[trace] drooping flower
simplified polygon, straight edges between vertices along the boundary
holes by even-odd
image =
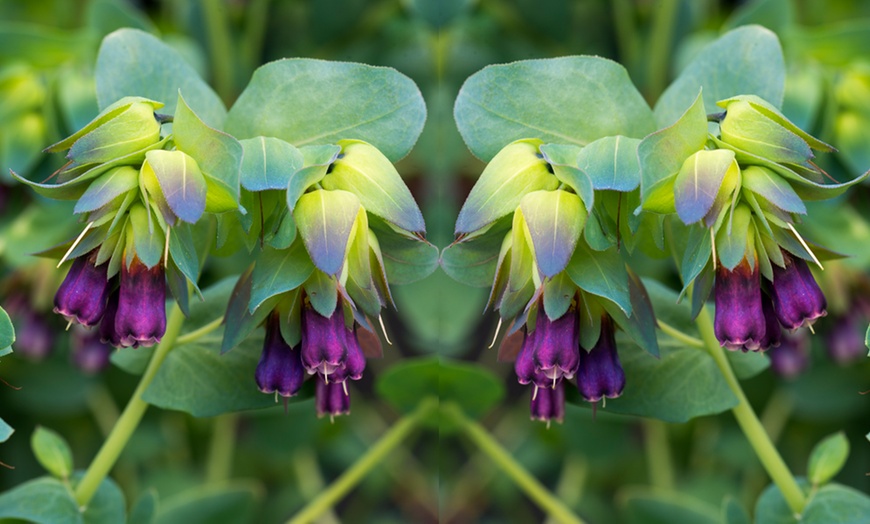
[[[296,395],[303,385],[305,378],[305,371],[301,361],[300,348],[288,346],[280,331],[280,320],[277,312],[272,312],[267,320],[266,327],[266,334],[260,359],[255,372],[255,380],[261,392],[266,393],[277,393],[284,397],[291,397]]]
[[[553,420],[561,423],[564,417],[565,407],[565,398],[564,383],[560,381],[553,387],[547,387],[543,388],[535,387],[531,399],[530,407],[531,419],[545,422],[549,424]]]
[[[564,378],[573,378],[579,362],[579,341],[578,320],[575,311],[569,311],[555,321],[551,321],[541,307],[537,316],[534,330],[526,334],[522,348],[515,362],[515,370],[521,384],[533,383],[538,387],[551,388]]]
[[[114,333],[110,340],[117,339],[121,347],[152,346],[160,341],[166,329],[166,316],[165,303],[166,287],[163,265],[158,264],[149,269],[135,255],[129,268],[122,263],[117,306],[114,322]]]
[[[758,266],[751,267],[745,258],[733,270],[729,270],[720,264],[717,270],[715,284],[715,334],[721,345],[731,350],[743,349],[756,350],[761,348],[767,329],[762,303],[761,281]]]
[[[318,375],[315,379],[317,381],[316,386],[316,407],[318,417],[328,416],[333,417],[350,413],[350,398],[345,382],[327,382],[323,376]]]
[[[579,367],[576,374],[578,387],[582,397],[589,402],[597,402],[603,398],[615,398],[621,395],[625,386],[625,375],[618,356],[615,338],[615,327],[610,315],[604,315],[601,324],[601,333],[597,343],[590,351],[580,351]]]
[[[776,314],[780,322],[786,329],[794,330],[800,327],[812,325],[816,319],[827,314],[826,309],[827,305],[825,297],[815,280],[806,262],[799,258],[793,257],[783,251],[785,267],[773,266],[773,280],[771,288],[771,296]]]
[[[88,254],[75,259],[67,275],[56,293],[54,301],[54,312],[61,314],[70,322],[74,322],[87,326],[94,326],[99,322],[105,311],[109,288],[107,278],[107,270],[108,264],[95,265],[97,251],[95,250]]]
[[[328,381],[330,375],[340,368],[344,367],[348,356],[346,329],[343,309],[340,304],[335,309],[330,317],[325,317],[307,305],[303,308],[301,324],[302,331],[301,354],[302,361],[309,374],[320,374]]]
[[[345,328],[347,355],[343,366],[336,369],[329,377],[330,381],[339,382],[343,382],[348,379],[353,380],[357,380],[361,379],[365,368],[366,362],[365,356],[359,343],[355,329],[349,329]]]

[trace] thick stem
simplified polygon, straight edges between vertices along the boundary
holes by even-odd
[[[167,322],[167,328],[161,342],[156,348],[146,369],[134,393],[105,442],[88,468],[75,490],[75,498],[81,507],[87,506],[101,483],[111,470],[142,418],[148,406],[142,396],[155,377],[164,359],[173,347],[184,320],[184,316],[177,304],[174,304]]]
[[[205,472],[205,481],[210,484],[223,482],[229,479],[231,475],[236,437],[236,429],[238,418],[237,413],[227,413],[214,418],[212,435]]]
[[[654,419],[645,419],[644,423],[645,437],[645,451],[649,472],[650,483],[653,487],[672,490],[675,484],[675,477],[667,433],[667,426],[664,422]]]
[[[730,388],[738,400],[738,405],[733,408],[732,412],[763,466],[773,481],[777,485],[791,510],[798,516],[803,510],[806,503],[806,498],[789,469],[778,452],[747,399],[738,380],[733,371],[723,349],[716,338],[713,322],[706,306],[698,316],[696,322],[709,353],[713,358]]]
[[[421,421],[437,407],[437,400],[431,399],[422,401],[415,411],[401,419],[349,468],[291,519],[287,524],[304,524],[312,522],[322,514],[332,507],[362,480],[367,474],[378,466],[417,428]]]
[[[516,485],[540,508],[557,521],[562,523],[583,524],[582,520],[576,515],[560,500],[544,486],[508,453],[481,425],[465,416],[457,405],[443,407],[442,411],[449,416],[458,424],[460,428],[473,442],[494,464],[513,480]]]

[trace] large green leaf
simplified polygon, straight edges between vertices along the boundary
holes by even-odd
[[[716,106],[717,101],[744,94],[754,94],[778,107],[782,104],[785,81],[785,65],[781,47],[777,36],[768,29],[755,25],[741,27],[730,31],[700,51],[662,95],[655,105],[655,116],[659,126],[668,126],[675,122],[692,103],[699,89],[703,88],[705,113],[714,113],[721,110]]]
[[[870,511],[870,497],[854,488],[836,484],[831,484],[821,488],[809,502],[803,512],[801,524],[861,524],[866,522]]]
[[[502,65],[491,65],[471,76],[461,88],[454,107],[454,116],[464,140],[473,153],[486,162],[507,144],[522,138],[537,138],[547,142],[586,145],[602,137],[619,135],[640,138],[655,130],[654,118],[651,111],[622,66],[605,58],[586,56],[574,56],[550,59],[521,61]]]
[[[592,250],[583,242],[578,242],[566,270],[571,279],[578,287],[590,293],[610,300],[618,305],[627,315],[631,314],[632,309],[629,291],[628,276],[624,263],[616,249],[612,248],[606,251],[598,252]]]
[[[41,477],[24,483],[0,495],[0,518],[7,519],[19,519],[28,521],[38,524],[83,524],[83,518],[69,488],[59,480],[45,477]]]
[[[622,136],[609,136],[597,140],[584,147],[579,154],[577,162],[580,168],[590,178],[595,189],[600,190],[633,191],[640,183],[641,174],[637,154],[637,149],[641,139]]]
[[[226,130],[241,139],[264,135],[279,138],[298,147],[311,144],[331,144],[343,139],[360,139],[372,144],[395,162],[408,154],[421,132],[426,116],[425,104],[419,90],[412,80],[393,69],[360,64],[309,59],[285,59],[266,64],[256,70],[250,82],[229,112]]]
[[[100,47],[96,67],[96,81],[97,97],[100,108],[104,108],[123,97],[137,95],[164,103],[164,112],[175,114],[179,91],[191,102],[193,110],[211,127],[222,128],[226,115],[226,109],[218,96],[177,51],[150,34],[134,29],[120,29],[105,37]]]
[[[342,269],[345,259],[349,240],[360,206],[360,200],[352,193],[340,190],[329,191],[325,190],[317,190],[304,194],[298,201],[293,213],[298,231],[315,266],[329,275],[337,275]]]
[[[241,185],[250,191],[261,191],[271,189],[286,189],[291,178],[303,165],[303,155],[296,147],[278,138],[259,136],[240,141],[244,151],[240,177]]]
[[[301,241],[297,240],[289,249],[279,250],[269,247],[264,248],[258,258],[251,278],[252,282],[248,307],[252,314],[264,301],[276,295],[293,289],[305,282],[314,270],[314,266]]]

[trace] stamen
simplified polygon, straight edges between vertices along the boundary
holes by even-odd
[[[538,394],[538,389],[540,388],[536,385],[534,385],[532,400],[533,401],[535,400]]]
[[[277,390],[274,393],[275,401],[276,405],[279,401],[279,394]]]
[[[807,324],[807,327],[812,334],[815,335],[815,332],[813,327],[812,324]]]
[[[73,243],[57,265],[56,268],[60,268],[60,267],[67,259],[76,247],[81,241],[89,229],[93,226],[94,222],[88,223],[80,234]]]
[[[551,425],[551,419],[547,419],[546,424],[546,429],[549,430]]]
[[[822,271],[824,268],[816,256],[799,233],[797,231],[791,223],[788,223],[787,225],[797,238],[806,251],[809,253],[813,260],[819,267]]]
[[[345,396],[349,396],[349,394],[347,386],[347,380],[346,380],[342,382],[343,393],[344,391]]]
[[[325,384],[327,385],[329,384],[328,375],[326,372],[326,371],[324,368],[323,375]]]
[[[603,396],[601,400],[602,400],[602,409],[606,409],[606,401],[607,397],[605,396]]]
[[[65,329],[67,331],[68,331],[73,323],[73,320],[69,320],[67,325]]]
[[[387,334],[383,320],[381,315],[378,316],[380,326],[382,330],[385,339],[388,345],[392,345],[392,343],[389,338]]]
[[[164,254],[164,267],[168,270],[169,246],[170,239],[171,227],[167,226],[165,239]]]
[[[494,346],[496,342],[499,333],[502,326],[502,320],[500,316],[499,319],[491,344],[486,348],[491,350]]]
[[[335,421],[334,414],[330,414],[330,423],[333,424],[334,424],[334,419]]]
[[[714,232],[712,228],[710,228],[711,244],[712,252],[713,268],[714,272],[717,268],[717,254],[716,249],[715,236]]]

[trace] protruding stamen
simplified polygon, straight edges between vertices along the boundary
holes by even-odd
[[[346,380],[342,382],[343,393],[344,391],[345,396],[349,396],[349,394],[347,386],[347,380]]]
[[[388,345],[392,345],[392,343],[389,338],[387,334],[383,320],[381,315],[378,316],[380,326],[382,330],[385,339]]]
[[[164,267],[168,269],[169,249],[170,235],[171,231],[171,227],[167,226],[165,239],[164,254]]]
[[[824,268],[816,256],[799,233],[797,231],[791,223],[788,223],[787,225],[797,238],[806,251],[809,253],[816,265],[818,265],[821,270],[824,270]]]
[[[532,400],[533,401],[535,400],[538,394],[539,387],[536,385],[534,385]]]
[[[500,331],[500,329],[502,326],[502,320],[499,316],[499,320],[491,343],[490,344],[487,349],[491,349],[493,348],[495,344]]]
[[[807,324],[807,327],[812,334],[814,335],[815,333],[814,329],[812,325],[813,324]]]
[[[64,263],[92,226],[93,226],[94,222],[93,221],[88,223],[64,255],[56,267],[59,268]]]
[[[712,252],[713,268],[714,272],[717,268],[717,256],[715,238],[715,234],[712,228],[710,228],[711,244]]]
[[[69,320],[69,321],[65,329],[67,331],[69,331],[70,328],[73,323],[73,320]]]
[[[602,400],[602,409],[606,409],[606,396],[603,396],[601,400]]]

